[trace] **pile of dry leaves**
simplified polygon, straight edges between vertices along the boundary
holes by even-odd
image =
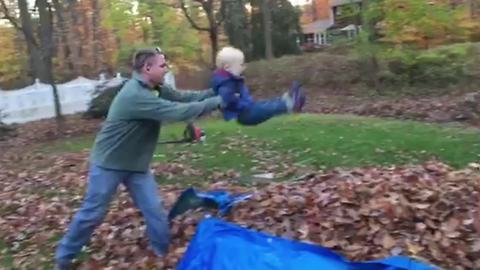
[[[473,269],[480,264],[480,241],[473,228],[473,216],[480,185],[480,175],[474,167],[456,172],[442,163],[428,163],[420,166],[379,168],[368,168],[311,173],[311,178],[300,182],[271,184],[263,187],[238,187],[225,182],[212,183],[211,189],[224,188],[233,192],[253,191],[256,195],[248,201],[237,205],[227,220],[251,228],[288,238],[315,243],[331,248],[353,260],[368,260],[399,254],[411,256],[428,261],[446,269]],[[2,258],[11,257],[16,268],[32,268],[51,262],[55,246],[81,201],[86,183],[87,172],[86,152],[52,157],[34,154],[15,159],[8,157],[8,162],[22,165],[21,170],[11,166],[5,166],[0,169],[0,237],[8,248],[0,251]],[[123,188],[113,203],[104,223],[95,232],[91,244],[84,252],[91,256],[80,256],[79,269],[172,269],[185,251],[198,223],[204,215],[200,211],[178,217],[172,224],[172,244],[170,252],[166,258],[155,258],[149,250],[145,234],[145,223]],[[182,190],[174,186],[160,186],[167,208],[172,205]]]
[[[99,130],[102,120],[96,119],[84,119],[79,115],[71,115],[67,116],[64,116],[64,119],[59,126],[55,119],[46,119],[15,125],[8,125],[9,132],[0,133],[0,149],[4,150],[11,148],[17,148],[20,146],[30,145],[34,143],[41,143],[50,141],[56,139],[73,137],[86,134],[91,134]]]
[[[346,113],[365,116],[386,117],[398,119],[405,119],[432,122],[462,122],[478,126],[480,123],[480,92],[472,92],[465,94],[451,94],[435,97],[408,97],[391,99],[378,97],[366,98],[351,96],[345,96],[323,95],[315,93],[311,98],[307,104],[307,112],[334,114],[342,114]]]

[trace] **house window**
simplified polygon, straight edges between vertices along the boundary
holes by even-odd
[[[312,34],[308,33],[310,34],[305,34],[304,37],[306,43],[313,43],[315,39],[315,34]]]
[[[327,43],[327,34],[324,32],[320,33],[316,33],[315,36],[315,44],[324,45],[328,44]]]
[[[320,44],[324,45],[327,44],[327,35],[324,31],[324,33],[321,33],[320,36]]]

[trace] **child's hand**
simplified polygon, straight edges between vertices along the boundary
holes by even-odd
[[[231,89],[227,87],[220,87],[219,90],[219,95],[222,99],[223,103],[223,107],[234,107],[239,102],[239,98],[238,94],[233,91],[231,91]]]

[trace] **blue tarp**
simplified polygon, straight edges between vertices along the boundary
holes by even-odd
[[[439,268],[419,262],[407,257],[397,256],[377,261],[361,262],[351,262],[329,249],[314,245],[285,239],[254,231],[214,218],[208,218],[200,223],[196,233],[183,257],[178,265],[176,270],[281,270],[381,270],[435,270]]]
[[[252,196],[252,193],[233,195],[226,191],[221,190],[215,191],[202,192],[198,191],[193,188],[189,188],[184,190],[175,203],[169,213],[169,220],[173,219],[177,216],[182,214],[189,210],[200,208],[213,208],[218,209],[220,215],[224,215],[228,213],[233,206],[239,202],[246,200]]]

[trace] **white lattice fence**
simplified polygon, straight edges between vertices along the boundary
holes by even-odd
[[[32,85],[22,89],[5,91],[0,90],[0,111],[3,115],[2,121],[7,124],[16,123],[23,123],[43,119],[55,117],[55,111],[53,93],[50,85],[37,82]],[[103,79],[97,80],[92,80],[81,77],[69,82],[57,85],[61,106],[62,114],[67,115],[86,111],[89,103],[94,95],[95,88],[98,84],[107,82]],[[172,73],[168,73],[165,82],[175,86],[175,80]],[[116,83],[122,79],[119,75],[110,82]]]
[[[23,123],[40,119],[51,118],[55,116],[55,110],[53,98],[53,92],[51,86],[46,84],[36,82],[35,84],[18,90],[0,91],[0,110],[4,116],[2,121],[6,123]],[[57,85],[58,92],[63,114],[70,114],[78,112],[85,111],[91,98],[98,81],[85,79],[80,77],[72,81],[62,84]]]

